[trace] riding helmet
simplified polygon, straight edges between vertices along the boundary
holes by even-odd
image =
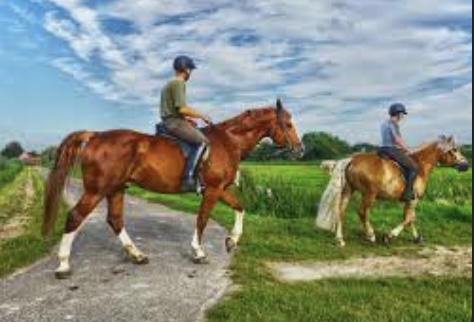
[[[176,71],[185,70],[192,70],[197,69],[197,67],[193,59],[188,56],[177,56],[174,61],[173,66]]]
[[[391,105],[389,110],[389,114],[392,116],[396,116],[402,114],[406,115],[408,114],[407,109],[405,105],[400,103],[396,103],[392,105]]]

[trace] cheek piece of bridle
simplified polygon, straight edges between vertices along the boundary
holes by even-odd
[[[280,129],[283,133],[285,141],[285,143],[282,149],[287,150],[294,150],[294,145],[291,140],[290,138],[288,129],[286,125],[283,120],[283,109],[281,108],[277,108],[276,112],[277,116],[277,124]],[[274,132],[271,134],[274,134],[275,130],[271,131]]]

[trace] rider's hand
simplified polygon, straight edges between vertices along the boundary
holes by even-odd
[[[203,117],[202,115],[202,119],[207,125],[211,125],[212,123],[212,121],[210,117],[206,115],[204,115]]]

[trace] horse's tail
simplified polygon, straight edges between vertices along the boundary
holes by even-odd
[[[340,212],[342,196],[343,192],[347,185],[346,170],[352,161],[352,159],[350,158],[339,161],[337,161],[332,169],[332,177],[322,197],[318,208],[318,212],[316,220],[316,226],[326,230],[335,231],[338,217]]]
[[[77,157],[78,157],[83,147],[96,133],[92,132],[83,131],[70,134],[61,144],[58,150],[56,160],[53,168],[52,168],[47,180],[46,185],[44,199],[44,214],[42,228],[42,232],[43,236],[48,236],[51,232],[57,219],[58,207],[66,181],[71,169],[75,165]]]

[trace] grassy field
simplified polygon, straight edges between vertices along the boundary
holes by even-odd
[[[26,217],[20,228],[16,228],[21,229],[21,233],[17,236],[4,240],[0,240],[0,277],[6,276],[18,268],[23,267],[37,260],[50,251],[60,238],[64,222],[65,216],[60,216],[52,238],[45,241],[40,234],[43,206],[43,180],[34,170],[28,169],[23,169],[15,178],[12,182],[5,186],[0,192],[0,225],[4,225],[10,220],[14,219],[19,216]],[[25,206],[26,194],[25,186],[28,184],[27,180],[31,180],[33,192],[31,200]],[[64,206],[62,211],[65,211]]]
[[[16,161],[8,161],[4,162],[0,162],[0,190],[7,185],[12,182],[21,171],[23,167],[21,163]]]
[[[248,212],[242,242],[232,264],[233,280],[240,288],[208,313],[208,320],[212,322],[235,321],[281,322],[294,321],[310,322],[317,321],[358,321],[362,322],[399,321],[459,322],[470,321],[472,313],[472,278],[440,277],[427,276],[422,278],[339,279],[297,284],[285,284],[274,279],[264,264],[270,261],[323,261],[375,254],[384,255],[412,256],[420,247],[413,244],[408,233],[403,234],[390,248],[380,243],[374,246],[365,244],[355,210],[358,197],[350,206],[346,230],[347,249],[335,247],[333,234],[313,228],[317,203],[329,178],[314,164],[286,165],[267,165],[245,164],[243,168],[247,178],[238,193]],[[472,173],[459,174],[449,169],[440,169],[434,174],[425,200],[421,203],[418,213],[418,224],[426,240],[426,245],[469,245],[472,241]],[[378,232],[382,233],[396,226],[402,218],[400,204],[380,203],[374,209],[372,220]],[[167,196],[152,194],[133,187],[132,193],[169,206],[194,213],[200,200],[194,196]],[[212,216],[227,228],[231,228],[233,223],[233,213],[222,206],[218,206]]]

